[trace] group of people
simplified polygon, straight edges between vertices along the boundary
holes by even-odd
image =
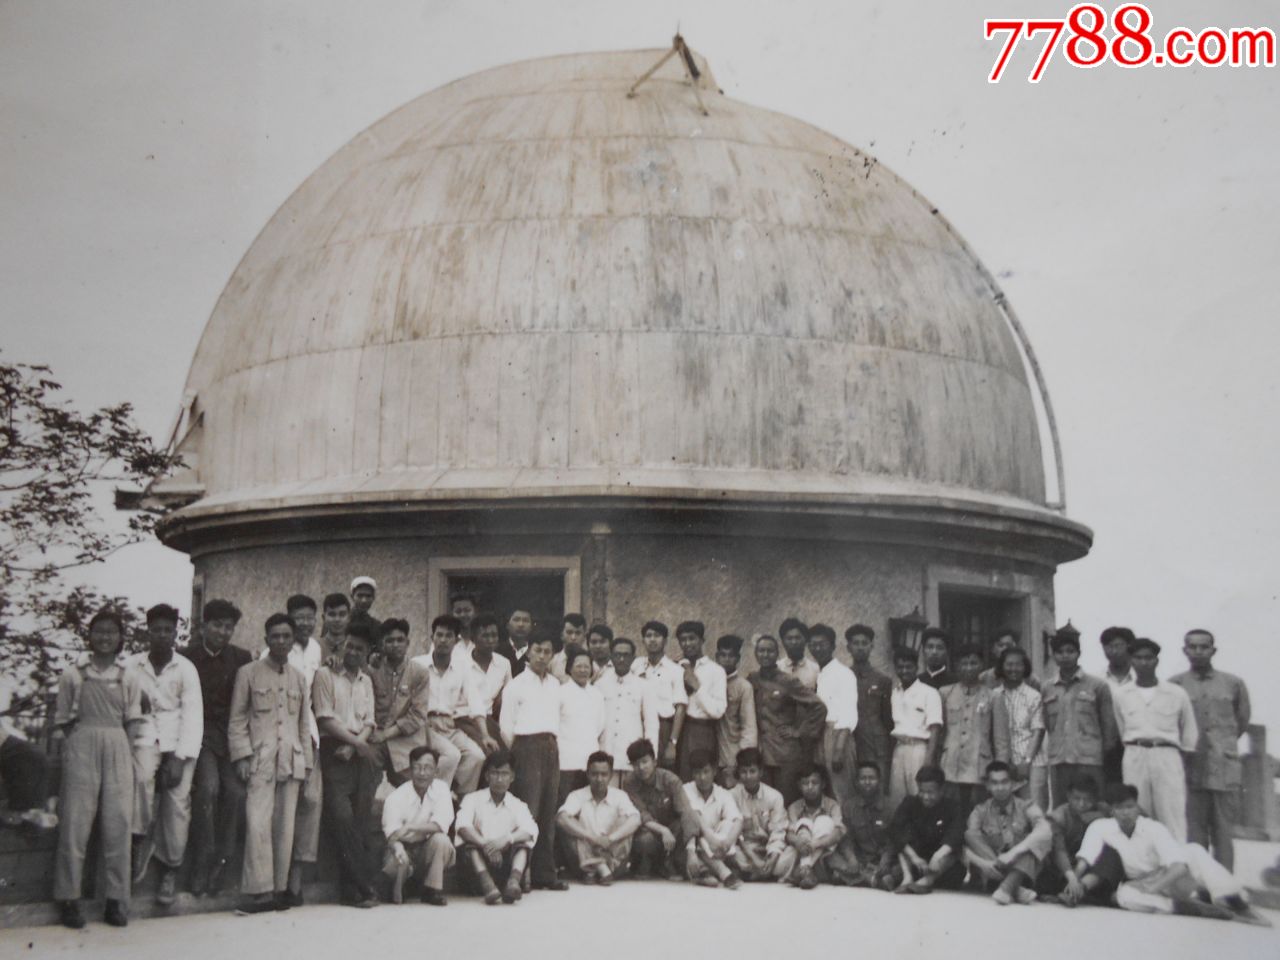
[[[98,819],[108,924],[125,925],[131,884],[154,868],[160,904],[172,903],[184,865],[194,895],[223,890],[244,833],[239,913],[301,906],[304,880],[324,840],[336,854],[340,902],[365,909],[415,892],[426,904],[445,905],[447,870],[488,904],[514,903],[532,889],[565,891],[567,878],[603,886],[623,877],[657,877],[735,889],[745,882],[776,881],[807,890],[823,882],[923,895],[940,888],[985,891],[1000,905],[1047,899],[1262,922],[1232,874],[1234,801],[1241,780],[1237,741],[1250,720],[1245,682],[1213,668],[1214,637],[1197,628],[1183,640],[1191,670],[1165,681],[1156,677],[1161,646],[1120,626],[1101,633],[1109,667],[1102,679],[1081,672],[1079,634],[1062,630],[1050,641],[1055,670],[1042,684],[1013,632],[994,639],[989,653],[929,628],[918,646],[892,649],[893,678],[871,665],[876,631],[858,623],[843,632],[850,666],[836,656],[836,630],[792,618],[752,641],[756,671],[739,673],[745,639],[721,635],[709,652],[704,624],[690,619],[674,628],[678,657],[668,656],[670,628],[657,620],[643,624],[638,642],[568,613],[555,634],[536,628],[529,610],[513,610],[504,625],[461,595],[431,625],[425,654],[412,657],[409,622],[374,617],[377,583],[358,576],[347,593],[292,597],[264,623],[261,657],[232,642],[241,613],[226,599],[208,602],[191,646],[175,650],[179,612],[163,604],[146,612],[148,651],[126,662],[122,618],[105,609],[88,626],[89,658],[61,677],[54,721],[63,742],[55,896],[65,925],[83,927],[82,876],[92,825]],[[380,840],[374,843],[374,800],[385,777]]]

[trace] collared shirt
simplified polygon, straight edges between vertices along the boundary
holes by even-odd
[[[544,734],[558,735],[560,720],[560,682],[548,673],[540,679],[533,669],[527,669],[512,680],[504,690],[500,711],[500,730],[504,741],[510,746],[517,736]]]
[[[869,798],[856,789],[846,800],[842,810],[849,840],[859,861],[868,865],[877,863],[885,853],[892,851],[892,842],[889,834],[890,816],[887,799],[878,791]]]
[[[634,771],[626,773],[622,780],[622,786],[640,813],[643,824],[654,822],[670,828],[678,821],[685,830],[686,839],[690,834],[688,828],[690,824],[691,812],[679,777],[671,771],[656,767],[653,779],[646,784]]]
[[[987,765],[994,760],[1008,761],[1010,754],[1010,736],[1008,715],[1002,696],[978,682],[971,687],[958,683],[940,690],[944,721],[944,737],[940,764],[948,782],[975,784],[983,782]]]
[[[1139,815],[1132,836],[1126,836],[1114,818],[1101,818],[1090,824],[1086,831],[1077,856],[1089,863],[1095,862],[1105,846],[1111,847],[1123,862],[1127,879],[1137,879],[1156,870],[1174,864],[1187,862],[1183,846],[1177,842],[1164,823]]]
[[[1143,741],[1151,741],[1179,748],[1188,753],[1195,751],[1199,737],[1199,733],[1193,706],[1187,693],[1181,686],[1165,681],[1157,681],[1156,687],[1126,686],[1114,692],[1115,712],[1121,740],[1127,744]]]
[[[743,824],[740,836],[742,840],[764,847],[767,855],[781,853],[785,846],[788,815],[782,794],[777,790],[761,782],[755,795],[749,793],[743,783],[738,783],[729,791],[743,818]]]
[[[393,770],[402,771],[409,767],[409,755],[417,746],[426,745],[428,738],[427,725],[429,676],[426,668],[419,663],[408,659],[402,660],[399,668],[394,668],[384,656],[377,665],[368,670],[374,693],[374,719],[379,729],[391,735],[385,742]]]
[[[639,818],[640,814],[625,791],[614,787],[608,787],[605,796],[598,801],[592,793],[591,787],[587,786],[570,792],[558,813],[578,818],[585,827],[602,836],[610,834],[629,818]]]
[[[765,766],[777,766],[801,760],[801,734],[811,734],[821,727],[825,714],[825,708],[815,692],[809,689],[797,678],[778,670],[769,678],[757,671],[747,677],[754,690],[759,745]]]
[[[304,648],[295,641],[288,654],[288,663],[303,674],[309,695],[311,690],[315,674],[324,661],[324,653],[321,642],[311,637]],[[309,700],[308,704],[309,722],[314,745],[319,743],[318,726]],[[258,659],[266,659],[270,654],[269,648],[264,646]]]
[[[194,759],[198,757],[203,739],[203,706],[198,671],[190,660],[174,654],[158,673],[148,654],[144,653],[127,669],[135,674],[149,704],[148,720],[134,732],[133,742],[158,746],[161,753],[173,753],[181,759]]]
[[[1251,716],[1251,707],[1248,691],[1244,681],[1237,676],[1211,668],[1204,676],[1191,670],[1171,678],[1171,682],[1180,685],[1190,697],[1200,734],[1195,751],[1188,765],[1188,785],[1194,788],[1220,791],[1233,790],[1240,785],[1242,770],[1238,747],[1238,739],[1247,729]]]
[[[1102,765],[1104,752],[1111,749],[1117,742],[1117,731],[1110,687],[1103,681],[1078,670],[1068,681],[1059,675],[1042,689],[1042,706],[1046,729],[1047,759],[1050,764],[1071,764]]]
[[[742,824],[742,815],[729,791],[717,784],[713,784],[711,794],[704,798],[698,789],[697,783],[692,781],[683,786],[687,804],[693,816],[703,831],[720,838],[726,838],[739,832]]]
[[[900,740],[928,740],[931,734],[931,727],[942,725],[944,721],[941,698],[937,690],[917,680],[904,690],[900,683],[895,683],[891,696],[891,707],[894,726],[892,732],[894,738]]]
[[[817,683],[816,692],[826,708],[826,722],[838,730],[854,731],[858,722],[857,700],[858,696],[857,680],[851,669],[833,657],[820,671]]]
[[[789,832],[807,828],[811,831],[815,830],[817,818],[826,817],[830,819],[835,832],[842,838],[846,832],[841,809],[838,803],[830,797],[822,796],[816,810],[809,808],[804,798],[796,799],[787,809]]]
[[[656,702],[652,686],[629,672],[621,678],[611,671],[605,673],[590,687],[603,697],[604,728],[599,748],[610,753],[614,760],[614,770],[627,771],[632,768],[625,752],[632,742],[643,738],[648,740],[658,753],[659,721]]]
[[[799,680],[808,690],[816,692],[820,670],[818,664],[806,654],[799,662],[792,661],[789,656],[784,653],[778,660],[777,666],[780,671]]]
[[[1055,849],[1067,856],[1073,866],[1087,829],[1094,821],[1101,818],[1103,814],[1097,810],[1092,810],[1081,816],[1076,814],[1068,803],[1063,803],[1047,815],[1053,833]]]
[[[195,665],[200,683],[203,707],[203,732],[202,747],[210,749],[217,756],[227,756],[227,732],[236,672],[253,658],[248,651],[229,642],[218,654],[211,654],[201,641],[196,641],[180,652]]]
[[[726,679],[727,707],[717,726],[717,742],[720,766],[735,766],[738,752],[744,749],[757,747],[758,738],[754,691],[751,684],[736,671]]]
[[[385,838],[404,828],[415,832],[424,830],[431,822],[437,824],[446,836],[454,820],[454,810],[451,792],[447,782],[434,778],[424,796],[419,796],[412,780],[404,782],[385,798],[382,815],[382,828]],[[411,834],[405,842],[419,842],[425,837]]]
[[[958,678],[948,665],[941,668],[936,671],[931,671],[926,667],[919,672],[917,680],[938,690],[958,682]]]
[[[615,670],[611,661],[607,661],[601,665],[592,660],[592,674],[589,682],[594,684],[599,682],[603,678],[614,674]]]
[[[325,666],[317,672],[312,688],[312,701],[316,720],[334,719],[351,734],[359,735],[368,728],[375,727],[373,685],[368,675],[362,671],[352,678],[344,671]]]
[[[567,652],[563,649],[554,653],[549,665],[549,674],[555,677],[559,682],[564,683],[568,682],[567,657]]]
[[[648,683],[653,691],[659,719],[669,719],[673,717],[676,705],[687,705],[688,695],[684,688],[682,667],[665,655],[655,665],[646,658],[637,659],[632,665],[631,673]]]
[[[717,720],[722,717],[727,707],[727,677],[724,670],[719,664],[702,655],[693,665],[693,671],[699,685],[698,690],[689,694],[687,713],[688,718],[700,720]]]
[[[1035,831],[1037,835],[1030,851],[1043,860],[1052,846],[1052,831],[1041,809],[1030,800],[1012,796],[1004,809],[997,805],[994,799],[987,799],[973,808],[968,817],[967,830],[981,835],[994,852],[998,854],[1006,852],[1026,839]]]
[[[454,718],[481,717],[485,716],[484,702],[475,673],[470,669],[467,660],[451,659],[449,666],[442,671],[431,661],[427,666],[429,678],[428,689],[428,714],[441,714]]]
[[[1041,695],[1024,682],[1012,690],[1002,684],[997,693],[1002,697],[1008,714],[1011,746],[1010,757],[1012,763],[1040,765],[1044,764],[1044,752],[1042,748],[1032,757],[1031,750],[1036,731],[1045,729]]]
[[[507,837],[518,829],[536,840],[539,831],[527,805],[517,797],[509,792],[504,795],[501,803],[494,803],[490,789],[486,788],[467,794],[462,800],[455,820],[455,845],[460,847],[466,843],[461,832],[464,827],[470,827],[484,840]],[[532,675],[532,671],[525,671],[521,676]],[[560,684],[552,677],[550,682]]]
[[[605,701],[600,691],[591,685],[580,686],[571,680],[560,689],[560,717],[557,735],[560,769],[564,771],[586,771],[588,755],[602,748],[602,736],[605,730]]]
[[[855,744],[858,758],[875,762],[888,760],[891,752],[891,731],[893,727],[892,702],[893,679],[868,665],[855,664],[852,668],[857,682],[858,694],[858,722],[855,732]]]
[[[305,677],[288,663],[281,666],[269,659],[253,661],[237,671],[232,697],[228,733],[229,758],[233,761],[252,758],[250,778],[265,781],[303,780],[313,765],[314,757],[308,716]],[[317,681],[328,671],[326,667],[317,674]],[[367,685],[369,678],[360,675]]]
[[[487,669],[482,667],[472,656],[467,662],[467,668],[471,673],[484,710],[484,716],[492,716],[498,698],[505,687],[512,679],[512,670],[510,662],[505,658],[494,654]]]
[[[1111,672],[1109,667],[1104,674],[1104,679],[1111,688],[1113,694],[1120,688],[1134,685],[1136,682],[1136,676],[1131,666],[1123,676],[1118,678]]]
[[[945,796],[932,808],[925,807],[918,795],[904,797],[893,815],[890,826],[890,834],[895,846],[895,852],[902,852],[908,845],[921,857],[927,860],[943,845],[949,846],[958,856],[963,848],[966,819],[958,801]]]

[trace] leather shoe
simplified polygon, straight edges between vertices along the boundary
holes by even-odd
[[[570,887],[565,881],[558,879],[547,882],[533,884],[533,888],[539,890],[543,890],[559,892],[567,891]]]
[[[209,893],[215,895],[221,892],[225,883],[229,864],[227,858],[219,858],[209,872],[207,883],[207,888]]]
[[[59,902],[59,920],[65,926],[72,929],[81,929],[85,927],[86,921],[79,901],[75,900]]]
[[[115,927],[126,927],[128,924],[128,917],[122,902],[118,900],[107,900],[105,905],[104,914],[104,922]]]

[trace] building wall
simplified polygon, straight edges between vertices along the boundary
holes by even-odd
[[[840,635],[852,622],[867,622],[877,630],[877,664],[888,670],[889,618],[906,615],[918,606],[936,623],[939,582],[1027,597],[1024,636],[1035,638],[1054,625],[1052,573],[1047,569],[914,546],[742,536],[599,534],[590,535],[491,537],[407,537],[261,546],[206,553],[195,559],[197,581],[202,581],[204,598],[226,597],[246,613],[236,641],[254,650],[262,646],[261,624],[293,592],[305,592],[320,600],[326,592],[345,591],[353,575],[371,575],[380,586],[373,612],[381,617],[398,616],[409,619],[416,648],[425,638],[430,617],[444,611],[429,589],[431,562],[471,556],[573,556],[581,561],[581,610],[589,620],[605,619],[619,634],[638,638],[640,626],[648,619],[661,619],[673,628],[683,619],[700,619],[707,625],[708,651],[718,635],[773,633],[788,615],[831,624]],[[1030,646],[1038,668],[1044,664],[1038,640]]]

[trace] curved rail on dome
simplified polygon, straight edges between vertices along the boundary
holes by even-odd
[[[1066,493],[1065,472],[1060,437],[1046,380],[1028,336],[1008,299],[990,272],[962,236],[936,206],[929,204],[932,213],[953,237],[961,248],[970,258],[992,292],[993,298],[1011,327],[1035,379],[1049,430],[1053,454],[1057,486],[1057,502],[1046,502],[1045,506],[1060,513],[1066,513]],[[925,198],[912,188],[921,201],[928,202]]]

